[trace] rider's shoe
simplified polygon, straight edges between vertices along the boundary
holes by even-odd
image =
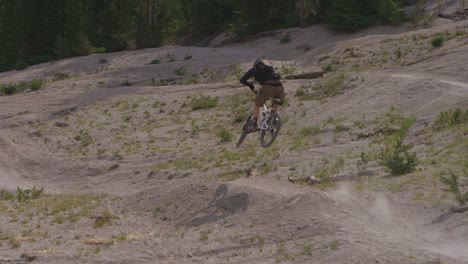
[[[258,128],[256,120],[252,120],[251,123],[250,127],[250,131],[251,131],[253,132],[258,130]]]
[[[258,129],[256,122],[254,123],[250,126],[250,129],[253,133],[253,131],[257,131]]]

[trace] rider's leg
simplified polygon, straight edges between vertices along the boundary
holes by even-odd
[[[254,103],[253,114],[253,118],[258,120],[259,115],[260,111],[260,107],[258,106]]]
[[[266,91],[265,86],[263,86],[258,90],[256,98],[254,102],[253,113],[254,123],[256,126],[259,116],[260,112],[260,108],[263,104],[264,105],[268,98],[268,94],[266,94],[267,90]]]
[[[281,107],[279,104],[275,104],[273,105],[273,109],[275,112],[279,112]]]
[[[282,85],[278,87],[276,87],[275,92],[275,98],[279,99],[281,101],[278,103],[274,103],[272,107],[275,112],[279,112],[284,101],[285,97],[284,91],[284,87]]]

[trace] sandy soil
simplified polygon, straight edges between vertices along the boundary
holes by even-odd
[[[6,190],[0,194],[0,263],[188,263],[468,263],[468,221],[465,213],[452,213],[449,208],[456,204],[438,178],[451,172],[459,175],[463,184],[468,181],[465,176],[468,144],[466,123],[443,131],[434,131],[431,126],[441,111],[468,107],[468,22],[445,22],[430,28],[414,29],[409,26],[370,29],[359,33],[343,35],[330,32],[322,27],[279,31],[272,35],[221,47],[170,47],[72,58],[30,67],[24,71],[0,73],[0,83],[16,83],[37,79],[49,80],[42,90],[0,97],[0,189]],[[279,137],[272,147],[264,149],[259,146],[257,135],[250,135],[239,150],[234,145],[243,123],[235,121],[248,115],[252,95],[236,81],[259,55],[270,58],[283,74],[305,72],[332,64],[334,71],[317,80],[289,80],[285,82],[289,101],[282,111],[285,121]],[[411,151],[417,153],[419,164],[413,173],[393,177],[378,163],[378,153],[388,144],[389,136],[383,134],[359,139],[359,134],[386,126],[398,126],[398,120],[411,116],[417,117],[404,140],[414,145]],[[312,100],[300,96],[298,90],[313,93],[318,85],[338,78],[343,73],[344,84],[339,95]],[[314,185],[289,183],[287,177],[321,176],[343,176],[351,180]],[[40,198],[21,201],[6,194],[35,187],[45,188]],[[217,100],[217,106],[194,111],[193,102],[202,96]],[[443,47],[433,48],[430,42],[435,33],[446,34]],[[371,157],[364,172],[357,167],[362,151]],[[235,137],[222,143],[220,134],[222,129]],[[245,169],[256,167],[256,177],[247,179]],[[279,39],[290,33],[291,43],[281,44]],[[149,64],[157,58],[159,64]]]

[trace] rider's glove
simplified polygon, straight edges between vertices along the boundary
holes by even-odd
[[[257,93],[257,91],[255,91],[255,86],[252,84],[250,84],[249,87],[252,92]]]

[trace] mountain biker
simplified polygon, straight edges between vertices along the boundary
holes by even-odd
[[[254,104],[253,111],[253,129],[257,129],[257,123],[260,111],[260,107],[264,105],[266,101],[275,98],[279,99],[279,103],[273,103],[273,110],[279,113],[280,107],[283,103],[284,99],[284,88],[281,81],[281,76],[277,73],[275,71],[272,65],[269,61],[262,59],[257,59],[253,64],[253,68],[247,71],[244,76],[239,81],[246,86],[248,86],[253,92],[257,94]],[[253,78],[262,86],[257,92],[253,83],[247,80]]]

